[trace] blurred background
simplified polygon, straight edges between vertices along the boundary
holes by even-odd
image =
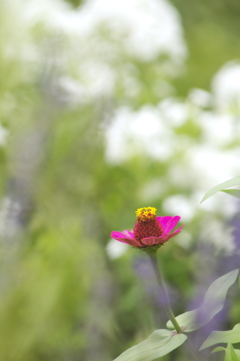
[[[0,361],[111,361],[127,348],[147,338],[154,329],[165,328],[166,317],[160,303],[157,285],[146,254],[109,238],[113,230],[133,229],[136,208],[147,206],[157,207],[159,216],[180,215],[184,230],[159,250],[158,256],[163,268],[174,312],[178,314],[195,307],[201,302],[204,291],[215,278],[239,266],[240,228],[239,201],[221,192],[200,205],[200,201],[206,191],[217,184],[239,175],[240,143],[240,3],[236,0],[195,1],[191,0],[23,0],[0,0],[0,193]],[[212,329],[231,328],[240,318],[239,292],[236,286],[231,288],[229,299],[223,311],[197,335],[192,334],[192,343],[197,348]],[[160,360],[169,361],[186,361],[189,355],[185,346]],[[202,360],[220,360],[220,354],[208,356],[203,351]]]

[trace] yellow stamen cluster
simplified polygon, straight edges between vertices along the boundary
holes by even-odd
[[[142,221],[147,221],[152,219],[155,218],[157,209],[153,207],[145,207],[137,209],[136,214],[137,219],[141,220]]]

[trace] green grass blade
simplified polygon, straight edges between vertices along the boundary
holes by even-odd
[[[174,331],[162,329],[159,330],[156,330],[144,341],[130,348],[117,357],[114,361],[151,361],[163,356],[169,353],[178,347],[186,341],[187,336],[183,334],[178,334]]]
[[[232,186],[240,185],[240,177],[235,177],[212,188],[205,194],[200,203],[201,203],[210,197],[214,194],[219,191],[222,191]]]
[[[226,193],[240,199],[240,190],[238,189],[231,189],[229,190],[222,190],[222,192]]]
[[[213,282],[208,289],[205,295],[203,303],[200,307],[194,310],[187,312],[176,317],[176,319],[181,328],[186,332],[191,332],[200,328],[209,322],[216,314],[222,310],[227,294],[228,290],[232,284],[236,281],[239,271],[238,269],[237,269],[222,276]],[[173,329],[172,321],[168,321],[167,326],[168,328]],[[202,315],[200,319],[199,315]]]
[[[224,331],[215,331],[211,332],[211,333],[202,345],[200,349],[201,350],[216,344],[219,343],[240,343],[240,323],[238,324],[236,324],[232,330]]]

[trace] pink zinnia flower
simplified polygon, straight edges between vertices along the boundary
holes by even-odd
[[[111,237],[121,242],[126,243],[134,247],[140,248],[144,250],[146,248],[153,247],[157,249],[163,244],[173,237],[177,235],[181,230],[184,227],[182,226],[173,232],[170,233],[178,223],[181,217],[179,216],[174,216],[156,217],[156,213],[157,209],[152,207],[143,207],[145,208],[140,208],[136,211],[136,215],[137,219],[134,226],[134,229],[130,231],[126,230],[122,232],[115,231],[111,233]]]

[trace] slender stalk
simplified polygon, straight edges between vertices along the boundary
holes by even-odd
[[[163,302],[164,309],[172,323],[177,333],[182,333],[181,327],[179,325],[175,317],[171,308],[169,299],[167,291],[162,274],[160,270],[160,268],[158,264],[156,253],[152,254],[149,254],[150,260],[158,282],[160,287],[161,294]]]
[[[160,287],[161,294],[165,311],[172,323],[177,333],[183,333],[183,332],[176,319],[171,308],[169,299],[166,286],[164,281],[163,276],[158,263],[156,253],[151,253],[153,254],[149,254],[150,260],[158,282]],[[189,350],[195,360],[199,361],[199,360],[189,340],[188,339],[189,349]]]
[[[149,255],[153,269],[160,287],[161,294],[163,302],[163,305],[166,313],[174,326],[175,330],[179,333],[183,333],[183,332],[176,319],[171,308],[166,286],[164,281],[163,276],[158,263],[156,253],[151,253]],[[189,339],[188,340],[189,350],[195,360],[199,361],[198,357],[193,348]]]

